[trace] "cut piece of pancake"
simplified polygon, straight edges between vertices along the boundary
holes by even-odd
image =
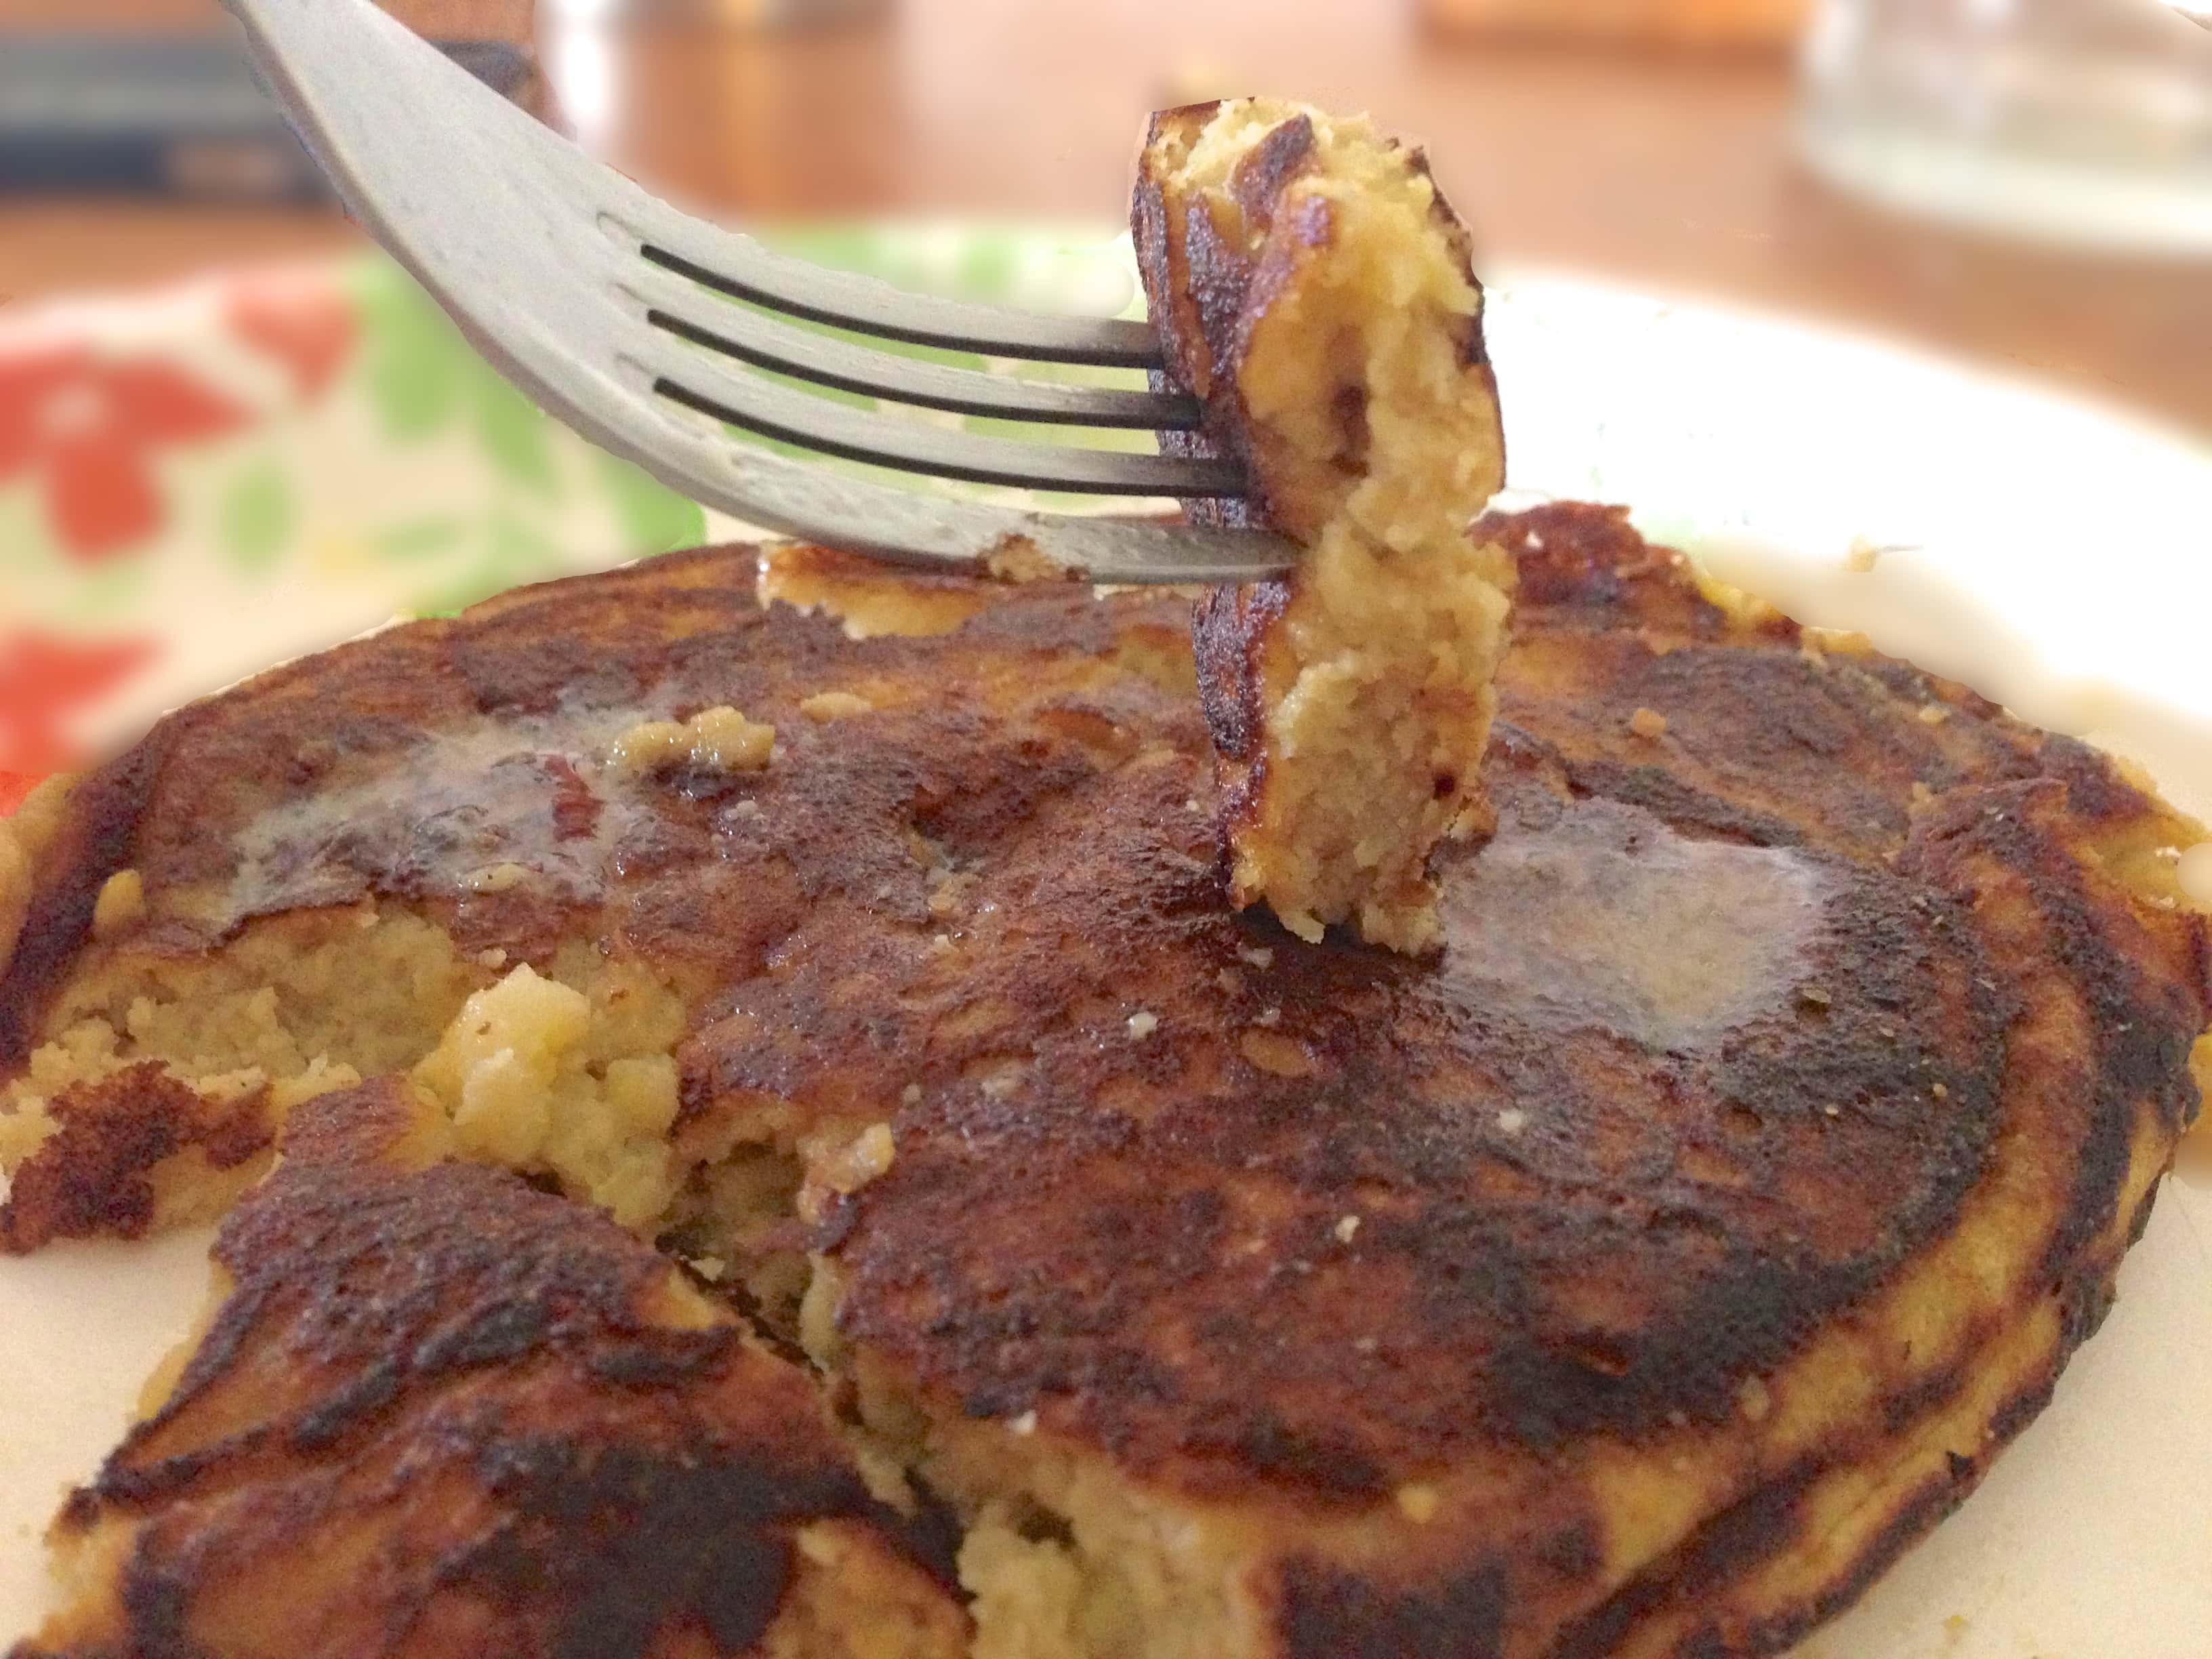
[[[65,1508],[53,1531],[71,1598],[16,1659],[201,1654],[227,1659],[301,1659],[301,1656],[757,1656],[775,1659],[956,1659],[968,1650],[968,1622],[932,1529],[872,1495],[800,1369],[762,1348],[665,1260],[596,1212],[483,1166],[443,1161],[452,1140],[444,1116],[401,1083],[388,1081],[321,1097],[292,1119],[277,1170],[228,1218],[216,1249],[217,1289],[201,1331],[149,1390],[149,1413]]]
[[[1442,858],[1443,949],[1422,958],[1305,940],[1222,902],[1209,750],[1175,598],[905,580],[806,549],[770,554],[767,589],[854,620],[761,603],[753,550],[696,554],[526,592],[285,668],[165,721],[140,748],[45,806],[22,939],[0,997],[19,1153],[8,1240],[149,1224],[239,1177],[241,1097],[273,1121],[313,1066],[415,1073],[451,1114],[542,1099],[519,1161],[684,1254],[727,1261],[741,1304],[811,1353],[853,1433],[956,1515],[979,1659],[1334,1659],[1351,1654],[1743,1658],[1775,1652],[1840,1606],[1971,1489],[2106,1309],[2115,1269],[2197,1103],[2191,1050],[2208,1018],[2205,921],[2179,900],[2172,852],[2203,834],[2088,747],[2014,722],[1961,689],[1700,587],[1611,511],[1563,505],[1479,527],[1518,561],[1521,614],[1485,775],[1498,832]],[[604,759],[623,730],[726,706],[775,730],[766,767],[637,774]],[[135,870],[136,919],[96,936],[98,893]],[[229,1172],[176,1108],[179,1086],[210,1099]],[[608,1172],[659,1147],[659,1210]],[[656,1121],[655,1055],[674,1060],[673,1121]]]
[[[1293,932],[1316,940],[1328,923],[1351,922],[1370,941],[1418,952],[1439,937],[1430,857],[1440,842],[1485,827],[1478,764],[1496,702],[1491,684],[1504,650],[1514,564],[1505,550],[1467,537],[1467,526],[1504,482],[1503,437],[1467,232],[1437,190],[1423,155],[1380,135],[1372,124],[1271,99],[1243,99],[1156,114],[1139,160],[1133,227],[1140,271],[1169,362],[1166,380],[1201,395],[1208,414],[1202,433],[1162,434],[1170,451],[1230,453],[1246,464],[1249,500],[1191,506],[1195,517],[1279,530],[1305,549],[1288,580],[1216,592],[1200,610],[1198,665],[1224,781],[1220,811],[1236,902],[1266,902]]]

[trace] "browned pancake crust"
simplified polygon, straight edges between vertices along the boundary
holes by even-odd
[[[759,1652],[799,1571],[794,1534],[809,1522],[841,1522],[961,1650],[963,1625],[943,1548],[871,1498],[823,1418],[810,1380],[750,1344],[733,1322],[670,1295],[670,1263],[595,1213],[479,1165],[409,1167],[392,1155],[413,1110],[399,1083],[322,1097],[296,1115],[278,1171],[228,1219],[214,1252],[229,1286],[167,1401],[130,1434],[57,1522],[57,1540],[112,1561],[91,1598],[15,1651],[19,1659],[221,1653],[231,1659],[292,1654],[630,1656]]]
[[[811,1242],[843,1271],[841,1328],[862,1354],[948,1413],[1035,1419],[1039,1437],[1106,1459],[1148,1489],[1264,1516],[1279,1650],[1314,1656],[1380,1652],[1415,1628],[1453,1654],[1768,1653],[1842,1602],[1970,1487],[2103,1311],[2118,1257],[2197,1100],[2185,1058],[2208,1014],[2204,925],[2124,885],[2118,854],[2186,830],[2087,746],[2014,723],[1955,685],[1717,606],[1616,513],[1563,506],[1482,526],[1522,557],[1520,633],[1486,777],[1501,817],[1491,847],[1445,860],[1446,951],[1432,962],[1300,941],[1222,905],[1206,736],[1189,691],[1121,665],[1158,659],[1178,602],[1025,590],[937,638],[847,641],[830,622],[752,608],[749,553],[701,554],[538,592],[349,647],[180,715],[88,788],[3,997],[18,1054],[111,869],[140,868],[156,947],[198,951],[233,926],[206,899],[234,890],[233,833],[264,806],[369,775],[420,790],[426,733],[473,720],[574,721],[581,707],[742,707],[791,745],[761,775],[672,781],[632,810],[590,881],[455,899],[416,842],[368,836],[315,866],[319,894],[402,898],[482,945],[531,957],[565,933],[669,963],[695,989],[683,1065],[686,1133],[768,1100],[807,1121],[891,1118],[898,1153],[890,1173],[830,1208]],[[1813,1495],[1950,1409],[1974,1428],[1834,1566],[1738,1604],[1735,1588],[1814,1549]],[[1699,1527],[1624,1577],[1595,1470],[1621,1464],[1700,1471]],[[1871,1402],[1827,1414],[1796,1371],[1821,1342],[1897,1324],[1938,1339],[1868,1350]],[[1995,1299],[1917,1275],[1969,1222],[2017,1273]],[[1416,1481],[1447,1493],[1437,1520],[1343,1533]],[[520,775],[546,819],[589,811],[553,765]],[[794,705],[827,686],[866,690],[874,712],[817,726]],[[938,858],[963,877],[952,907],[932,908]]]
[[[623,945],[720,981],[758,966],[765,943],[860,912],[884,921],[926,921],[927,887],[906,835],[938,819],[983,837],[1018,831],[1029,811],[1077,781],[1111,769],[1093,751],[1120,747],[1119,729],[1194,732],[1198,713],[1114,662],[1123,647],[1173,656],[1187,630],[1188,600],[1170,597],[1097,606],[1085,589],[1050,589],[988,610],[944,639],[847,639],[834,620],[757,605],[752,549],[672,555],[643,568],[503,595],[455,621],[423,621],[259,676],[246,688],[172,714],[137,748],[76,787],[60,835],[44,855],[21,943],[0,981],[0,1066],[21,1063],[51,994],[90,938],[93,905],[107,875],[136,867],[149,896],[133,949],[191,957],[264,914],[353,902],[373,893],[419,902],[473,951],[496,945],[536,959],[556,939],[599,927]],[[670,775],[624,811],[579,787],[562,747],[587,723],[603,744],[629,720],[684,715],[720,702],[774,725],[791,763],[750,777]],[[393,782],[439,798],[362,823],[313,825],[246,869],[238,838],[270,807]],[[484,776],[453,770],[437,738],[500,722],[542,722],[544,743],[522,732]],[[556,880],[457,898],[455,873],[505,851],[554,863]],[[817,723],[797,708],[817,691],[880,693],[884,706],[868,717]],[[969,687],[959,702],[939,701],[936,673]],[[764,809],[750,830],[730,810],[748,799]],[[477,804],[497,794],[507,809],[486,814]]]
[[[1234,858],[1235,836],[1257,824],[1267,783],[1266,720],[1269,703],[1296,679],[1297,664],[1279,623],[1291,599],[1290,583],[1280,580],[1210,589],[1194,606],[1192,635],[1200,703],[1214,747],[1220,855],[1226,872]],[[1489,802],[1471,804],[1472,830],[1486,832]]]
[[[2064,978],[2109,1026],[2033,1087],[2081,1174],[2047,1196],[2057,1253],[2108,1213],[2139,1103],[2173,1136],[2196,1106],[2185,1054],[2206,1021],[2200,921],[2138,908],[2076,862],[2081,844],[2155,811],[2086,745],[2016,725],[1962,690],[1879,658],[1802,653],[1786,623],[1739,629],[1613,516],[1542,511],[1491,779],[1502,826],[1490,851],[1455,855],[1445,887],[1450,952],[1439,968],[1351,947],[1304,947],[1267,923],[1221,917],[1197,832],[1173,835],[1187,776],[1150,775],[1075,848],[1006,877],[1029,901],[978,960],[968,994],[1008,1007],[1036,1066],[1012,1101],[951,1091],[902,1117],[898,1168],[859,1199],[851,1321],[992,1413],[1060,1409],[1127,1460],[1171,1459],[1183,1478],[1242,1483],[1271,1467],[1302,1487],[1372,1492],[1463,1444],[1652,1431],[1676,1412],[1717,1422],[1735,1389],[1928,1243],[1986,1166],[2002,1111],[2023,976]],[[1800,877],[1826,888],[1820,921],[1775,985],[1722,984],[1706,1020],[1668,1021],[1640,1001],[1674,963],[1710,975],[1694,936]],[[1516,933],[1554,919],[1542,883],[1580,878],[1601,905],[1674,904],[1667,887],[1630,884],[1639,845],[1717,908],[1656,911],[1678,931],[1655,939],[1632,908],[1601,938],[1624,971],[1570,977],[1553,942]],[[1993,957],[1975,914],[1997,878],[2047,923],[2033,961]],[[1294,1048],[1304,1075],[1279,1077],[1249,1062],[1238,1039],[1255,1030]],[[884,1049],[886,1088],[925,1041],[926,1010]],[[1142,1006],[1163,1021],[1144,1043],[1114,1040],[1110,1015]],[[778,1000],[769,1020],[812,1046],[811,1007]],[[857,1063],[830,1042],[810,1072],[849,1078]],[[1631,728],[1640,706],[1666,712],[1658,744]],[[1913,781],[1946,793],[1942,811],[1913,814]],[[1352,1248],[1332,1240],[1345,1214],[1363,1216]],[[1345,1358],[1367,1335],[1381,1339],[1371,1362]]]

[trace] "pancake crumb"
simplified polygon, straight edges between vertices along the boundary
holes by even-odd
[[[145,898],[143,878],[137,869],[126,868],[117,872],[103,884],[95,901],[92,930],[94,939],[105,942],[138,925],[145,916]]]
[[[1334,1230],[1334,1236],[1340,1243],[1349,1244],[1352,1242],[1361,1224],[1361,1218],[1355,1214],[1347,1214],[1339,1219]]]
[[[875,706],[864,697],[848,691],[830,690],[811,695],[799,702],[799,710],[810,720],[822,723],[872,712]]]
[[[1019,1084],[1024,1067],[1017,1063],[993,1072],[983,1077],[977,1086],[988,1099],[1003,1099],[1012,1095]]]
[[[2183,894],[2199,906],[2212,907],[2212,841],[2194,845],[2180,852],[2174,866],[2175,878]]]
[[[1764,1420],[1770,1413],[1772,1405],[1771,1395],[1765,1382],[1760,1377],[1752,1376],[1745,1379],[1737,1389],[1737,1402],[1740,1413],[1747,1420],[1756,1423]]]
[[[1441,1496],[1433,1487],[1424,1484],[1416,1483],[1400,1486],[1395,1494],[1396,1506],[1407,1519],[1418,1524],[1425,1524],[1434,1519],[1441,1507]]]
[[[529,877],[527,867],[509,860],[470,872],[462,884],[468,891],[477,894],[494,894],[509,890],[521,884]]]
[[[893,1132],[888,1123],[878,1122],[869,1125],[857,1135],[824,1152],[817,1152],[810,1162],[810,1178],[831,1191],[848,1196],[890,1171],[895,1159],[896,1146]]]
[[[1141,1040],[1150,1036],[1157,1029],[1159,1023],[1156,1015],[1148,1011],[1140,1011],[1128,1018],[1127,1024],[1128,1033],[1133,1039]]]
[[[1030,538],[1016,533],[1005,536],[993,547],[984,559],[985,568],[992,577],[1003,581],[1018,583],[1072,579],[1073,574],[1048,559]]]
[[[1501,1133],[1510,1136],[1521,1134],[1527,1126],[1528,1117],[1524,1110],[1516,1108],[1501,1110],[1497,1116],[1497,1125]]]
[[[1629,720],[1630,728],[1634,734],[1648,740],[1655,740],[1665,735],[1668,724],[1665,716],[1649,708],[1640,706],[1635,709]]]
[[[641,722],[617,738],[610,755],[617,767],[634,773],[648,773],[682,766],[726,773],[762,770],[771,762],[775,741],[774,726],[752,720],[734,708],[725,705],[704,709],[684,721],[661,720]]]
[[[1239,1037],[1239,1048],[1244,1058],[1256,1068],[1279,1077],[1298,1078],[1312,1075],[1316,1068],[1314,1061],[1303,1045],[1274,1031],[1252,1027],[1245,1030]]]
[[[432,1052],[414,1068],[413,1079],[446,1107],[463,1153],[519,1170],[556,1175],[568,1189],[601,1205],[625,1226],[647,1231],[665,1214],[675,1195],[676,1179],[668,1135],[678,1111],[678,1079],[668,1006],[652,1010],[642,987],[604,986],[596,996],[540,974],[526,963],[489,988],[469,997]]]

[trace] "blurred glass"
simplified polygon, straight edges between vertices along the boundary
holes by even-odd
[[[1825,0],[1806,46],[1802,151],[1811,167],[1832,182],[1893,206],[1985,229],[2121,253],[2212,254],[2212,32],[2181,9],[2149,0]]]

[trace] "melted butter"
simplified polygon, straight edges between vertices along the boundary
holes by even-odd
[[[1793,1001],[1808,981],[1809,951],[1820,935],[1829,877],[1800,852],[1686,839],[1644,816],[1585,808],[1540,831],[1507,830],[1446,881],[1443,909],[1448,945],[1443,975],[1466,1003],[1553,1028],[1602,1028],[1654,1050],[1681,1050],[1700,1045]]]
[[[371,891],[461,895],[532,884],[574,900],[601,897],[623,840],[643,817],[640,781],[623,771],[615,752],[623,736],[661,712],[629,705],[527,718],[484,719],[432,734],[399,756],[379,757],[372,776],[286,798],[258,814],[235,837],[239,863],[222,912],[210,920],[224,926],[288,908],[354,902]]]

